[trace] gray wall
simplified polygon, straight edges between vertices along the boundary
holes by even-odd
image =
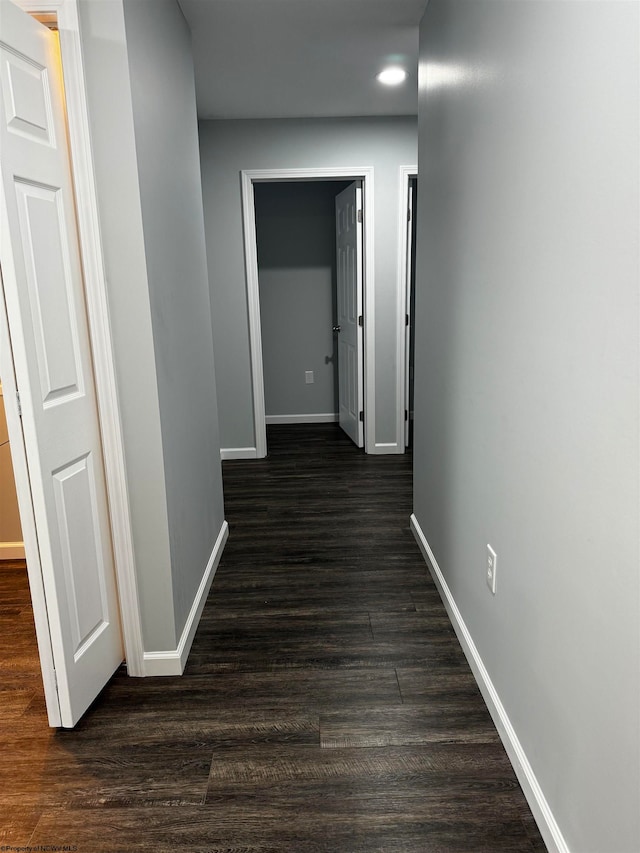
[[[157,384],[140,196],[122,0],[80,0],[79,8],[92,146],[117,379],[122,422],[136,569],[141,604],[144,646],[147,651],[175,647],[175,628],[172,596],[166,594],[171,588],[171,574],[165,482]]]
[[[639,7],[637,3],[496,2],[492,0],[431,0],[421,27],[415,451],[415,512],[570,849],[579,853],[640,850],[639,651],[638,353],[639,209]],[[493,597],[485,584],[485,547],[489,541],[498,553],[497,594]]]
[[[174,650],[222,521],[222,496],[215,406],[215,389],[198,163],[193,80],[188,32],[174,0],[150,3],[115,0],[80,0],[79,6],[91,134],[125,450],[145,651]]]
[[[349,166],[373,166],[375,170],[375,280],[376,392],[375,437],[377,443],[395,442],[396,382],[396,312],[398,167],[416,161],[417,134],[415,118],[364,118],[325,120],[206,121],[200,123],[200,139],[207,246],[208,251],[221,440],[222,447],[255,447],[246,290],[242,236],[240,171],[244,169]]]
[[[260,183],[255,186],[255,201],[264,381],[266,415],[328,414],[337,413],[337,346],[332,330],[336,315],[335,297],[336,285],[335,196],[346,184],[342,182],[291,182],[287,183]],[[305,370],[314,371],[314,384],[305,384]]]
[[[177,636],[181,633],[224,518],[209,295],[203,215],[194,79],[190,32],[176,0],[127,0],[124,7],[130,69],[136,145],[158,387]]]

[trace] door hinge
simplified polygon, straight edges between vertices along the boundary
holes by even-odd
[[[359,315],[358,318],[358,325],[362,328],[364,324],[364,320],[363,315]]]
[[[407,219],[410,223],[412,217],[411,214],[411,210],[410,207],[407,211]]]
[[[364,422],[364,411],[361,410],[359,413],[359,420],[360,422]]]
[[[362,223],[363,221],[363,213],[362,209],[359,209],[357,212],[357,219],[358,223]]]
[[[406,314],[405,317],[405,326],[409,326],[409,321],[410,319],[408,314]]]
[[[19,417],[22,417],[22,410],[20,397],[19,392],[16,391],[16,397],[18,412]]]
[[[409,410],[405,409],[404,414],[404,418],[405,422],[408,421],[408,411]]]

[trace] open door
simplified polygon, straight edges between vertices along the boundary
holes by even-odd
[[[10,348],[22,413],[10,439],[24,445],[29,481],[20,483],[22,498],[30,491],[37,541],[27,545],[27,564],[41,566],[46,614],[35,614],[37,631],[48,622],[62,726],[73,727],[124,658],[123,653],[95,390],[76,223],[57,36],[7,0],[0,0],[0,143],[2,151],[0,190],[0,262],[10,341],[2,339],[1,346]]]
[[[363,349],[363,298],[362,294],[363,262],[362,188],[359,182],[354,182],[336,196],[337,324],[338,343],[339,425],[359,448],[364,447],[364,407],[362,355]]]
[[[409,178],[408,191],[408,200],[406,250],[406,295],[405,356],[405,433],[404,437],[405,449],[412,444],[413,436],[414,388],[415,316],[416,241],[417,178]]]

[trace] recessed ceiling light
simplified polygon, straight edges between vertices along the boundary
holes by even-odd
[[[376,79],[383,84],[392,86],[401,84],[407,77],[407,72],[402,68],[398,66],[391,66],[382,70],[380,73],[376,75]]]

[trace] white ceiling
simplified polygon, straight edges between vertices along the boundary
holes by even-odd
[[[417,71],[418,25],[428,0],[178,0],[192,31],[198,110],[200,118],[265,118],[417,114]],[[410,74],[400,87],[384,87],[375,80],[376,73],[389,63],[402,65]]]

